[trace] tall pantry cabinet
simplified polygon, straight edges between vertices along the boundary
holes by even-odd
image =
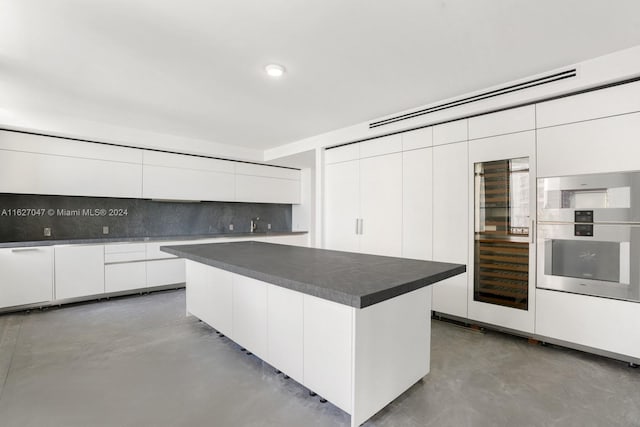
[[[400,135],[393,135],[368,142],[364,144],[358,143],[327,150],[325,154],[325,236],[324,247],[328,249],[358,252],[390,256],[402,256],[402,172],[402,142]]]

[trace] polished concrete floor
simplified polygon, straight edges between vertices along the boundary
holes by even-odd
[[[273,368],[240,351],[239,347],[192,317],[185,317],[185,293],[180,290],[32,312],[0,316],[0,426],[61,426],[65,427],[114,426],[212,426],[216,427],[271,426],[347,426],[349,416],[328,403],[323,404],[295,382],[275,373]],[[526,340],[495,332],[480,332],[433,320],[432,372],[364,425],[371,427],[406,426],[640,426],[640,369],[632,369],[622,362],[551,346],[545,347],[528,344]]]

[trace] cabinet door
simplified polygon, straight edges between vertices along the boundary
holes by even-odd
[[[233,290],[232,273],[192,261],[186,261],[186,290],[187,312],[197,317],[225,335],[233,339],[233,318],[232,312]]]
[[[360,252],[371,254],[391,256],[402,256],[402,152],[380,156],[367,158],[360,160],[360,193],[361,207]]]
[[[469,199],[470,229],[474,230],[473,242],[469,249],[470,268],[468,318],[528,333],[534,333],[535,307],[535,246],[531,235],[534,231],[530,224],[535,217],[535,131],[530,131],[472,141],[469,145],[469,168],[470,172],[469,185],[475,189]]]
[[[253,353],[258,357],[264,360],[268,361],[267,343],[267,284],[263,282],[244,276],[233,274],[233,340]]]
[[[303,294],[295,291],[272,285],[267,285],[268,311],[267,315],[268,323],[268,362],[282,371],[300,383],[303,383],[303,326],[304,322],[303,313]]]
[[[47,247],[32,247],[26,248],[0,249],[0,270],[2,274],[0,281],[0,308],[51,301],[53,294],[53,248]]]
[[[359,216],[360,194],[359,178],[360,174],[359,167],[359,160],[345,162],[326,165],[325,172],[325,230],[324,247],[327,249],[347,251],[359,251],[359,236],[356,229]]]
[[[55,248],[55,299],[62,299],[103,294],[105,290],[104,245],[93,245],[91,246],[63,246]]]
[[[467,142],[436,146],[433,149],[433,260],[437,261],[467,264],[469,231],[468,230],[468,161]],[[433,285],[433,310],[439,312],[467,318],[467,302],[468,294],[466,272]]]
[[[432,214],[432,175],[433,171],[432,164],[432,148],[425,148],[403,153],[402,207],[403,221],[402,242],[403,246],[402,253],[403,257],[427,260],[431,260],[433,255],[432,250],[433,239],[432,232],[433,219]]]
[[[185,274],[185,259],[171,259],[148,261],[146,263],[146,270],[147,278],[146,283],[148,287],[168,285],[184,283],[186,279]]]
[[[144,165],[143,176],[143,198],[179,200],[229,201],[235,201],[235,178],[232,173],[204,170],[199,170],[151,165]]]
[[[348,413],[352,411],[352,349],[354,308],[308,295],[304,295],[304,385]]]
[[[636,113],[541,129],[537,130],[537,154],[538,158],[537,167],[538,177],[543,177],[640,170],[640,145],[638,141],[640,134],[640,113]]]
[[[244,175],[237,174],[236,177],[236,189],[235,200],[239,202],[270,203],[298,204],[301,203],[301,186],[299,180],[295,180],[260,176]]]

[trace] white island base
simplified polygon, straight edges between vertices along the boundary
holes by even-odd
[[[187,313],[194,315],[274,367],[351,415],[351,426],[359,426],[430,372],[431,305],[431,287],[427,286],[361,309],[316,297],[196,262],[186,260]]]

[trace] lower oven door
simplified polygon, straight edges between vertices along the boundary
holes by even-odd
[[[576,236],[576,224],[570,223],[557,224],[539,223],[537,245],[537,287],[542,288],[589,295],[640,302],[640,225],[616,224],[593,224],[593,236]],[[577,227],[584,227],[583,223]]]

